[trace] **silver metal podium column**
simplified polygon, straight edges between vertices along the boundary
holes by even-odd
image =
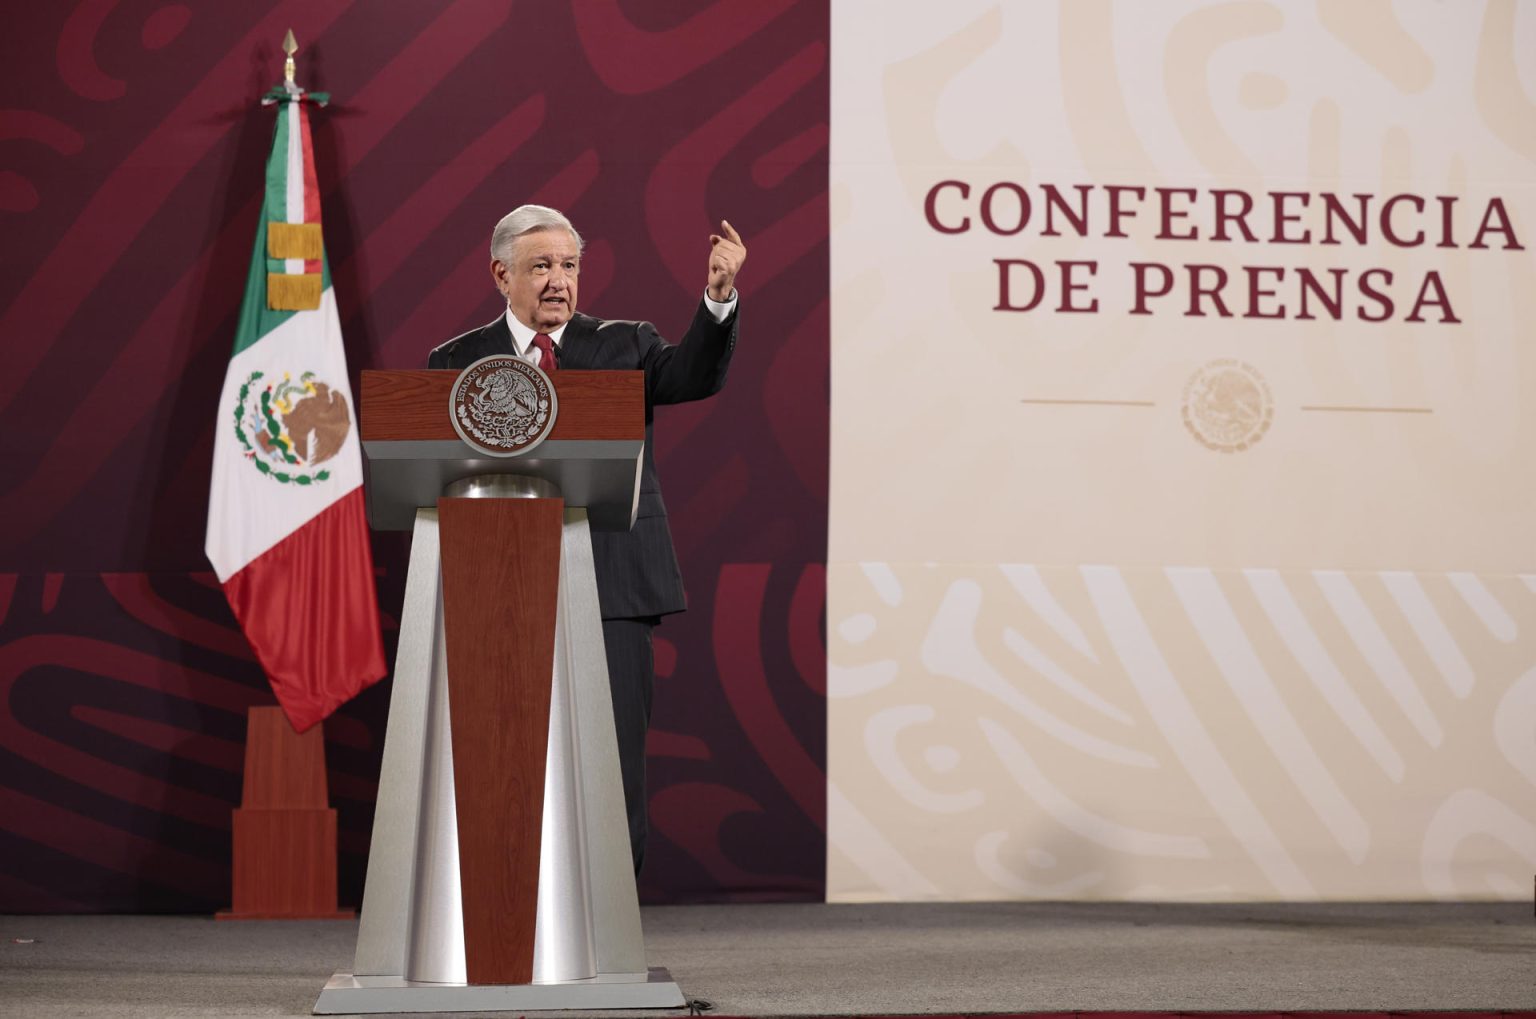
[[[586,510],[567,509],[563,528],[534,954],[534,983],[523,985],[466,985],[458,857],[436,509],[420,509],[416,519],[354,972],[335,974],[316,1001],[315,1014],[430,1011],[653,1008],[681,1008],[686,1000],[664,969],[647,970],[629,844]],[[444,494],[460,496],[549,495],[542,481],[500,475],[489,485],[472,478]]]

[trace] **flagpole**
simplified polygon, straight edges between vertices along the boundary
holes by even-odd
[[[282,101],[307,101],[323,107],[329,103],[329,95],[325,93],[308,91],[297,84],[295,55],[299,48],[291,26],[285,34],[281,47],[285,54],[283,83],[262,95],[260,102],[262,106],[269,106]]]
[[[284,85],[291,92],[298,91],[295,81],[296,68],[294,56],[298,48],[291,26],[287,31],[282,46],[286,56],[284,67]]]

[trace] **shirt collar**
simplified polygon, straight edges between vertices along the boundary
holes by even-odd
[[[518,356],[526,358],[534,338],[538,334],[535,330],[521,323],[512,313],[509,306],[503,315],[511,335]],[[546,334],[550,336],[554,345],[558,348],[568,322]]]

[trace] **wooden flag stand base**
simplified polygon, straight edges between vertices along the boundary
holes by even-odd
[[[217,920],[266,919],[352,919],[356,911],[337,909],[337,815],[328,803],[322,727],[317,725],[302,735],[296,733],[278,707],[253,707],[249,709],[241,808],[233,810],[232,908],[214,914]]]

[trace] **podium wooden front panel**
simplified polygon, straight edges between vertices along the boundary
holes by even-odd
[[[371,527],[384,530],[412,530],[416,508],[431,505],[452,482],[471,476],[510,473],[545,479],[558,487],[567,506],[588,509],[591,526],[598,530],[629,530],[637,513],[640,464],[645,442],[644,380],[642,371],[558,370],[550,377],[558,398],[558,412],[548,439],[523,455],[507,458],[489,456],[464,443],[453,428],[448,401],[458,372],[446,370],[395,371],[372,370],[362,373],[359,430],[366,459],[368,513]]]
[[[559,499],[443,499],[438,502],[454,783],[457,815],[467,978],[470,984],[522,984],[532,981],[540,845],[564,505]]]
[[[448,411],[449,397],[459,372],[454,370],[373,370],[362,373],[360,436],[363,441],[460,441]],[[643,373],[638,371],[570,370],[551,375],[561,402],[548,441],[644,439]]]

